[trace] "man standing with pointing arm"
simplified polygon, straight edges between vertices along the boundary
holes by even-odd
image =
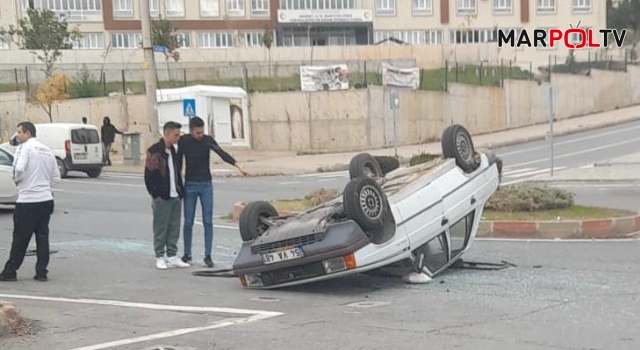
[[[12,246],[9,259],[0,275],[0,282],[17,281],[17,271],[22,265],[29,243],[34,232],[36,236],[37,252],[36,274],[33,279],[44,282],[48,279],[48,267],[50,255],[49,246],[49,222],[54,209],[54,200],[52,192],[52,187],[61,181],[56,159],[51,150],[36,139],[36,129],[33,123],[27,122],[18,123],[17,139],[20,144],[17,148],[14,158],[14,181],[17,185],[18,197],[14,212],[14,226]]]
[[[184,158],[186,162],[184,212],[184,251],[183,262],[189,262],[193,259],[191,254],[192,236],[192,231],[195,217],[196,203],[199,196],[202,209],[204,231],[205,235],[205,255],[204,262],[209,268],[214,266],[211,258],[213,235],[213,188],[210,167],[210,154],[212,150],[221,157],[223,161],[236,167],[243,176],[248,175],[243,167],[230,155],[223,150],[211,136],[204,134],[204,121],[199,117],[190,118],[189,124],[190,134],[182,136],[178,144],[178,155],[180,168]]]

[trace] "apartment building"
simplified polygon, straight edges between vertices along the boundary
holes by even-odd
[[[325,46],[393,44],[399,41],[415,45],[459,44],[496,42],[499,29],[525,29],[567,27],[580,21],[582,28],[606,28],[606,0],[149,0],[152,18],[164,17],[172,21],[178,30],[178,37],[184,49],[217,49],[262,46],[264,30],[273,30],[276,46]],[[66,18],[84,33],[84,38],[74,44],[74,48],[84,50],[103,50],[108,47],[115,50],[138,49],[141,41],[140,0],[31,0],[36,8],[47,8]],[[16,23],[19,17],[25,15],[30,0],[1,0],[0,5],[0,26]],[[8,49],[9,45],[0,41],[0,49]]]

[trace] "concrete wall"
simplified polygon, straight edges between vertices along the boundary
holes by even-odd
[[[306,93],[302,92],[260,93],[250,94],[249,104],[253,150],[351,151],[393,145],[393,115],[387,95],[382,87],[372,86],[367,89],[357,90]],[[399,145],[420,144],[438,139],[445,126],[454,123],[464,124],[473,135],[548,122],[549,113],[548,89],[534,81],[515,81],[505,81],[504,88],[487,87],[450,83],[448,92],[424,91],[400,91],[400,105],[397,111],[397,136]],[[551,80],[554,87],[554,111],[556,119],[565,119],[586,114],[618,108],[640,103],[640,66],[629,66],[627,73],[593,70],[590,77],[554,73]],[[53,116],[54,122],[80,122],[82,116],[87,116],[90,123],[100,126],[103,115],[109,115],[116,127],[143,133],[143,146],[155,141],[149,139],[149,123],[145,113],[145,98],[142,94],[104,98],[69,100],[55,105]],[[25,119],[37,122],[47,122],[48,118],[40,106],[27,104],[23,93],[0,93],[0,111],[3,136],[13,133],[18,122]],[[121,150],[119,137],[115,149]]]

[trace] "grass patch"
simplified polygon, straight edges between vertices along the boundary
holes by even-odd
[[[449,66],[449,72],[445,68],[428,70],[422,70],[421,79],[421,90],[436,91],[445,91],[445,83],[456,83],[487,86],[500,86],[502,79],[523,80],[530,80],[533,76],[530,72],[519,67],[499,66],[493,66],[466,64],[458,64],[457,69],[455,63]]]
[[[324,188],[312,192],[308,194],[303,198],[299,199],[292,199],[274,200],[270,202],[276,209],[279,213],[286,212],[301,212],[336,198],[341,193],[336,189],[324,189]]]
[[[509,212],[501,212],[488,210],[484,211],[483,216],[484,220],[498,221],[502,220],[513,221],[547,221],[566,220],[601,219],[616,217],[626,217],[638,214],[632,211],[615,209],[584,206],[577,205],[573,205],[567,208],[535,211]]]
[[[574,194],[565,190],[552,188],[544,186],[540,187],[526,184],[517,186],[509,186],[501,188],[494,193],[488,201],[486,205],[486,210],[501,212],[528,212],[550,210],[570,208],[574,203]]]

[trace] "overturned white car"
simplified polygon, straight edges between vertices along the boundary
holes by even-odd
[[[293,216],[280,216],[270,203],[261,201],[248,203],[240,217],[239,227],[243,243],[232,270],[246,288],[276,288],[323,280],[371,270],[406,260],[411,261],[416,270],[429,277],[435,276],[456,262],[469,248],[475,237],[486,201],[498,189],[501,177],[502,161],[490,151],[475,151],[470,134],[462,125],[452,125],[445,130],[442,137],[442,156],[428,163],[396,169],[384,175],[375,157],[365,153],[353,157],[350,166],[350,180],[340,197]]]

